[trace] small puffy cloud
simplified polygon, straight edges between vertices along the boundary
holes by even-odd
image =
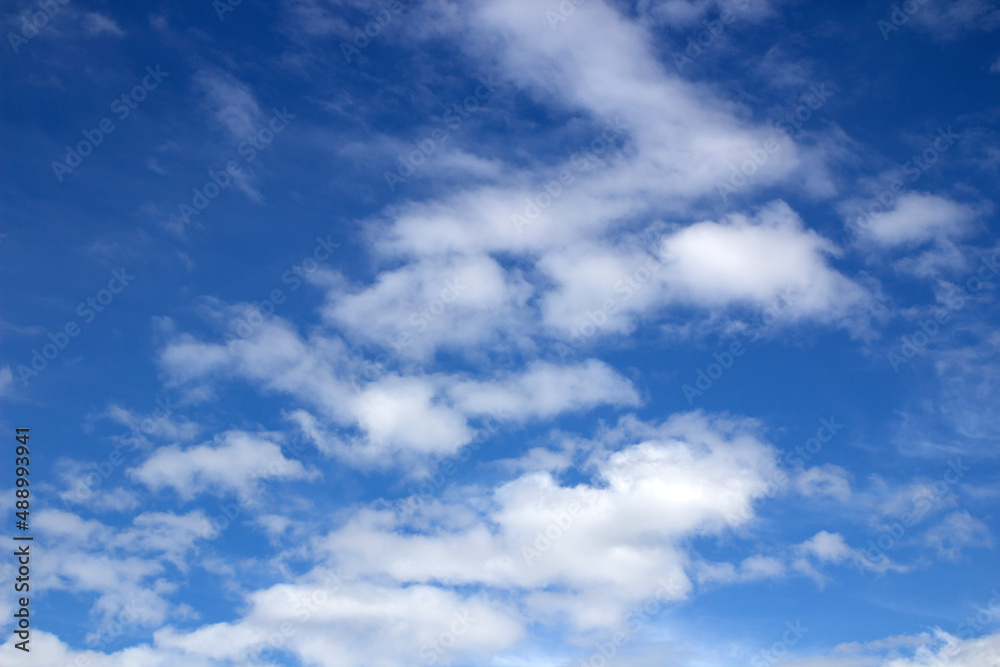
[[[851,495],[851,491],[847,471],[830,463],[822,466],[812,467],[805,470],[795,478],[795,484],[799,493],[808,497],[823,496],[830,496],[841,502],[849,502]]]
[[[309,479],[315,476],[298,461],[287,459],[282,453],[280,444],[269,434],[256,435],[237,431],[230,431],[215,438],[214,442],[186,448],[175,445],[159,448],[143,463],[129,471],[130,476],[155,491],[167,488],[173,489],[186,501],[200,493],[247,493],[256,480],[282,480]]]
[[[852,556],[855,552],[846,543],[843,537],[837,533],[830,533],[826,531],[821,531],[795,548],[797,552],[813,556],[821,561],[838,563]]]
[[[842,253],[832,242],[804,226],[801,220],[786,203],[778,201],[765,207],[752,217],[733,213],[719,222],[705,221],[674,229],[661,237],[651,250],[579,244],[571,250],[549,253],[538,264],[557,286],[543,297],[543,318],[553,327],[575,331],[583,322],[608,319],[599,329],[604,332],[630,333],[634,317],[675,307],[691,306],[715,313],[735,308],[762,309],[781,302],[786,321],[812,320],[847,325],[871,298],[865,289],[831,267],[831,260]]]
[[[722,304],[737,301],[758,305],[769,303],[783,292],[789,292],[793,313],[825,319],[841,312],[865,299],[864,290],[828,266],[828,258],[841,254],[833,243],[810,230],[805,229],[797,215],[782,201],[764,208],[754,219],[732,214],[725,222],[704,222],[689,226],[664,239],[660,253],[666,265],[670,282],[682,298],[696,304]]]
[[[728,563],[703,563],[698,566],[697,575],[700,583],[715,582],[727,584],[739,583],[779,578],[785,575],[787,571],[786,565],[781,559],[769,556],[751,556],[742,561],[738,566]]]
[[[862,224],[861,237],[863,243],[876,247],[889,248],[901,246],[916,246],[929,241],[963,236],[969,232],[971,222],[980,215],[977,209],[944,197],[923,193],[908,193],[899,197],[891,210],[873,214]]]
[[[869,570],[882,571],[895,567],[883,554],[878,562],[866,560],[862,551],[850,548],[841,534],[823,530],[805,541],[791,548],[791,567],[796,571],[811,578],[821,587],[829,580],[815,568],[816,564],[839,564],[850,558],[859,571]]]
[[[461,258],[424,260],[379,275],[375,283],[369,287],[350,292],[337,282],[336,288],[330,291],[330,302],[324,310],[325,319],[341,327],[352,337],[380,344],[398,355],[426,359],[439,347],[462,350],[495,343],[523,319],[522,308],[531,292],[530,287],[515,274],[508,274],[495,259],[487,256],[469,256]]]
[[[564,412],[588,409],[603,405],[635,406],[640,403],[640,398],[632,383],[606,364],[596,360],[588,360],[580,365],[560,366],[545,362],[534,362],[526,371],[489,382],[474,380],[461,381],[451,386],[449,392],[457,408],[469,414],[485,414],[496,412],[517,419],[528,417],[550,418]]]
[[[367,435],[367,441],[364,445],[364,457],[375,459],[400,449],[415,453],[450,454],[471,438],[472,432],[461,413],[435,399],[437,392],[432,383],[421,379],[390,376],[368,385],[351,400],[351,409],[360,427]]]

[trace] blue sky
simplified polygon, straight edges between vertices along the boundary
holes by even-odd
[[[400,665],[788,667],[984,667],[1000,656],[998,437],[1000,240],[995,230],[1000,144],[1000,4],[986,0],[820,3],[772,0],[239,1],[153,3],[18,0],[4,4],[0,336],[0,422],[14,444],[14,428],[31,427],[32,652],[15,649],[13,559],[0,562],[3,665]],[[12,477],[0,484],[5,540],[15,531]]]

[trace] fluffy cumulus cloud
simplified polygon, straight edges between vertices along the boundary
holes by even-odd
[[[519,333],[514,326],[521,318],[520,312],[531,293],[530,285],[516,274],[506,272],[496,260],[487,255],[450,259],[430,259],[381,274],[373,286],[346,293],[339,284],[330,294],[331,302],[324,313],[332,323],[358,336],[361,341],[378,344],[398,355],[425,359],[439,347],[461,350],[498,344],[505,337]]]
[[[475,503],[484,509],[471,515],[469,506],[445,500],[414,513],[366,510],[323,539],[320,547],[349,577],[387,575],[401,583],[440,583],[459,586],[499,586],[521,590],[535,619],[553,619],[567,615],[579,628],[613,627],[621,618],[627,604],[650,595],[650,582],[669,581],[671,599],[683,599],[692,587],[685,570],[690,558],[682,542],[690,536],[721,534],[753,514],[746,510],[770,491],[766,481],[775,473],[774,451],[738,424],[709,421],[698,415],[683,415],[657,426],[629,419],[603,436],[605,443],[630,443],[613,450],[594,449],[587,458],[590,481],[567,486],[547,471],[527,472],[497,487]],[[737,491],[729,482],[735,477],[745,482]],[[423,526],[414,534],[410,525]]]
[[[868,298],[865,290],[830,267],[829,258],[840,253],[835,245],[812,231],[804,229],[801,221],[786,204],[780,203],[761,210],[755,221],[736,214],[724,223],[703,222],[689,226],[664,240],[662,250],[668,269],[668,280],[680,293],[680,297],[695,303],[722,305],[733,302],[743,302],[761,306],[781,295],[791,302],[791,312],[800,317],[815,317],[826,319],[841,317]]]
[[[208,492],[224,494],[247,493],[257,480],[301,480],[314,476],[300,462],[286,458],[281,451],[281,446],[266,434],[257,435],[240,432],[228,432],[219,436],[214,442],[183,449],[175,444],[159,448],[141,464],[129,472],[132,477],[153,490],[172,489],[182,498],[190,500],[198,493]]]
[[[977,209],[940,196],[923,193],[909,193],[898,198],[891,210],[871,215],[863,232],[863,238],[872,245],[887,248],[918,245],[931,240],[963,236],[969,232],[970,223],[977,217]]]

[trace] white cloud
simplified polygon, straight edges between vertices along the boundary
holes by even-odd
[[[30,652],[25,652],[15,648],[16,638],[12,638],[0,647],[0,661],[11,667],[33,667],[40,664],[47,665],[86,665],[90,667],[172,667],[178,664],[184,664],[193,667],[214,667],[219,663],[195,656],[185,655],[179,652],[161,650],[145,645],[129,647],[111,655],[89,650],[75,650],[55,635],[40,629],[33,629],[31,637]]]
[[[803,495],[810,497],[828,495],[843,503],[848,502],[852,496],[847,472],[843,468],[830,464],[812,467],[805,470],[794,479],[798,491]]]
[[[574,366],[560,366],[544,362],[533,362],[524,373],[511,374],[488,382],[476,380],[460,381],[450,386],[448,390],[457,408],[468,414],[482,415],[497,412],[514,419],[530,417],[549,418],[565,412],[588,409],[603,405],[636,406],[641,401],[631,382],[605,363],[592,359]]]
[[[1000,10],[992,0],[926,0],[912,17],[914,25],[938,39],[947,40],[957,39],[966,33],[979,31],[990,32],[1000,26]]]
[[[228,131],[232,140],[244,140],[259,127],[263,116],[258,103],[249,87],[230,74],[217,70],[199,70],[194,77],[195,84],[203,94],[207,105],[215,120]]]
[[[95,12],[87,12],[83,17],[81,24],[88,37],[95,37],[104,34],[108,34],[117,37],[123,37],[125,34],[118,24],[111,18]]]
[[[303,340],[287,322],[274,317],[260,324],[250,338],[222,344],[202,343],[182,334],[166,344],[159,358],[162,366],[176,384],[217,376],[237,375],[258,384],[264,389],[293,395],[308,408],[289,411],[293,420],[321,450],[361,465],[391,466],[423,456],[437,457],[452,455],[471,440],[473,432],[469,422],[495,412],[509,411],[509,419],[546,418],[599,405],[632,406],[640,401],[632,384],[607,365],[594,361],[565,366],[538,362],[523,370],[498,374],[491,380],[471,380],[465,375],[386,373],[364,384],[357,382],[363,377],[360,355],[350,352],[342,340],[318,334]],[[217,314],[222,318],[230,317],[241,308],[228,308]]]
[[[913,636],[902,635],[864,643],[848,643],[837,645],[827,655],[801,656],[791,657],[781,662],[782,667],[937,667],[942,664],[951,667],[984,667],[995,662],[996,655],[1000,654],[1000,633],[987,634],[979,637],[965,637],[969,629],[967,622],[960,625],[960,637],[937,628],[931,632]]]
[[[131,647],[109,655],[93,651],[76,651],[45,630],[33,631],[31,654],[14,649],[12,638],[0,647],[0,659],[12,667],[86,664],[92,667],[171,667],[180,663],[197,667],[213,667],[243,658],[247,654],[268,658],[266,636],[282,637],[282,644],[301,660],[323,667],[339,666],[338,657],[361,665],[372,659],[372,647],[379,648],[384,659],[369,664],[392,667],[434,658],[444,664],[453,657],[484,660],[492,648],[510,645],[519,633],[516,622],[505,617],[487,616],[478,634],[472,634],[478,626],[470,623],[465,635],[456,635],[453,652],[440,650],[442,633],[449,633],[451,625],[461,629],[462,611],[476,612],[475,600],[466,604],[434,596],[437,592],[415,587],[408,600],[406,596],[382,596],[377,603],[371,600],[372,591],[348,584],[331,596],[326,588],[305,582],[271,589],[254,598],[253,612],[245,619],[233,624],[221,623],[184,634],[168,627],[156,634],[153,644]],[[839,644],[825,653],[805,656],[802,651],[791,652],[778,663],[783,667],[939,667],[986,667],[1000,651],[1000,632],[974,637],[961,637],[936,628],[927,634],[894,636],[868,642]],[[679,662],[703,659],[726,660],[726,656],[706,645],[697,651],[689,644],[658,641],[649,648],[654,650],[614,658],[625,667],[648,667],[661,664],[666,651]],[[329,601],[316,605],[304,621],[288,612],[289,600],[305,600],[325,592]],[[282,621],[294,634],[281,636]],[[272,611],[261,609],[264,602],[277,603]],[[513,657],[508,664],[543,664],[522,662]],[[374,614],[381,613],[388,622],[379,623]],[[345,617],[353,610],[358,612],[358,618]],[[394,642],[383,641],[389,635]]]
[[[866,326],[862,312],[874,297],[835,267],[843,252],[779,199],[754,212],[729,212],[716,200],[718,184],[773,134],[752,121],[749,110],[722,99],[716,89],[681,81],[664,63],[647,27],[602,2],[584,3],[554,31],[535,0],[456,3],[441,1],[406,22],[411,33],[460,33],[468,51],[492,63],[535,102],[595,128],[580,146],[604,145],[600,156],[549,159],[549,164],[515,167],[455,149],[426,173],[466,173],[465,190],[418,203],[403,202],[365,223],[378,271],[369,284],[318,271],[312,282],[324,288],[320,322],[304,330],[281,318],[262,318],[248,339],[209,342],[169,330],[158,362],[171,385],[209,397],[209,386],[236,378],[292,403],[285,415],[323,452],[358,466],[395,465],[413,473],[469,444],[477,423],[497,411],[519,425],[604,406],[633,407],[642,403],[636,387],[613,367],[593,359],[563,366],[537,360],[544,337],[563,337],[611,299],[617,308],[597,324],[609,339],[678,313],[732,327],[743,314],[786,299],[781,324],[816,323],[857,331]],[[239,660],[278,630],[285,648],[305,664],[407,665],[431,651],[439,661],[482,661],[514,647],[535,624],[576,633],[617,628],[628,609],[663,581],[668,602],[683,601],[698,583],[734,583],[778,578],[795,571],[823,580],[815,569],[860,558],[840,534],[822,530],[802,543],[721,563],[704,562],[693,545],[699,538],[720,539],[753,527],[756,505],[776,492],[777,456],[753,422],[686,414],[651,424],[628,416],[587,443],[566,438],[561,453],[538,447],[494,467],[506,481],[451,487],[413,513],[350,508],[314,520],[325,533],[299,534],[294,554],[315,570],[247,594],[238,619],[189,630],[162,628],[150,644],[92,660],[97,665],[193,664]],[[166,601],[173,585],[160,576],[169,564],[182,571],[205,515],[142,514],[123,530],[55,511],[44,517],[41,530],[69,544],[104,543],[117,552],[111,558],[77,546],[51,570],[67,590],[99,593],[98,611],[113,615],[133,590],[151,591],[149,624],[179,615]],[[153,491],[173,490],[185,501],[203,493],[246,493],[257,480],[310,480],[316,473],[282,454],[280,435],[228,431],[211,442],[186,447],[198,426],[178,420],[157,428],[157,436],[174,442],[156,450],[129,475]],[[909,195],[868,230],[873,246],[896,247],[955,237],[967,231],[960,204],[927,195]],[[781,135],[774,151],[747,184],[746,193],[781,184],[808,196],[833,193],[823,155]],[[262,113],[250,87],[227,74],[203,69],[194,77],[214,118],[233,139],[241,139],[258,126]],[[947,556],[990,539],[972,516],[955,513],[926,542]],[[848,502],[852,495],[846,471],[827,464],[794,477],[799,494]],[[350,38],[350,27],[320,2],[300,0],[290,10],[305,33]],[[640,3],[639,14],[657,13],[671,26],[686,26],[738,0],[694,2]],[[209,319],[221,327],[258,314],[250,306],[208,302]],[[395,365],[359,382],[365,351],[388,349]],[[440,352],[461,356],[462,372],[425,372],[413,362],[434,362]],[[292,520],[270,508],[254,521],[274,537],[287,532]],[[69,662],[72,652],[48,635],[37,635],[42,655]],[[656,244],[645,244],[625,233],[658,219]],[[345,580],[325,589],[316,580],[327,566],[341,568]],[[141,425],[141,416],[113,405],[110,415],[125,426]],[[572,170],[573,179],[556,193],[548,187],[561,169]],[[903,569],[884,559],[869,570]]]
[[[928,241],[947,238],[961,237],[970,231],[970,224],[978,215],[977,209],[943,197],[924,193],[909,193],[898,197],[892,210],[871,214],[868,223],[861,232],[863,241],[873,246],[888,248],[902,246],[915,246]]]
[[[797,552],[812,555],[822,561],[838,563],[852,556],[854,552],[846,543],[840,534],[821,531],[797,547]]]
[[[724,223],[705,222],[692,225],[665,239],[661,252],[665,258],[670,278],[682,295],[696,304],[725,304],[735,300],[759,305],[770,303],[778,294],[787,293],[791,312],[799,317],[835,318],[844,316],[852,308],[864,302],[867,296],[863,289],[831,268],[826,258],[839,256],[840,252],[830,241],[803,227],[801,220],[783,203],[779,202],[762,210],[754,220],[735,214]]]
[[[282,633],[282,646],[306,663],[402,665],[432,657],[444,664],[453,659],[480,660],[517,647],[530,622],[560,623],[566,617],[579,629],[616,627],[630,603],[650,596],[659,580],[664,602],[683,599],[690,591],[686,539],[696,535],[714,535],[729,530],[728,516],[742,513],[765,493],[776,465],[775,450],[752,434],[755,425],[682,414],[658,426],[629,419],[601,435],[602,450],[592,451],[592,480],[574,485],[560,483],[547,473],[523,474],[487,493],[467,488],[445,501],[432,503],[405,521],[389,512],[360,510],[327,536],[313,542],[311,550],[321,566],[303,577],[250,593],[242,618],[182,632],[169,627],[155,632],[152,646],[135,647],[106,658],[90,653],[95,665],[155,664],[169,656],[178,664],[244,660],[266,646],[266,637]],[[105,544],[126,553],[157,553],[167,560],[183,561],[198,522],[207,523],[203,515],[146,514],[137,518],[130,530],[120,531],[64,513],[54,513],[43,522],[50,535],[66,544]],[[54,570],[77,578],[76,589],[103,590],[156,576],[157,566],[132,573],[129,558],[101,564],[69,547],[66,561]],[[782,566],[772,558],[750,557],[741,565],[746,579],[777,576]],[[72,660],[72,653],[42,637],[43,650]],[[338,566],[342,579],[323,584],[324,563]],[[737,493],[725,484],[733,477],[746,481]],[[500,598],[490,592],[500,585],[508,590]],[[151,605],[161,619],[169,609]],[[444,588],[463,585],[463,594]],[[548,535],[550,546],[538,541]]]
[[[190,500],[197,494],[206,492],[247,494],[257,480],[299,480],[312,478],[317,474],[307,470],[299,461],[287,459],[282,453],[280,442],[273,434],[253,434],[231,430],[215,438],[214,442],[183,449],[176,445],[158,448],[145,462],[129,471],[130,476],[155,491],[167,488],[174,489],[184,500]]]
[[[508,608],[500,601],[483,596],[463,596],[431,586],[414,585],[404,589],[348,580],[332,583],[317,571],[293,583],[277,585],[250,595],[248,614],[236,624],[218,623],[184,634],[167,627],[155,634],[157,646],[191,654],[238,662],[267,648],[266,638],[282,626],[290,629],[282,640],[283,648],[292,652],[304,663],[327,666],[350,664],[398,665],[439,662],[446,664],[456,656],[484,659],[492,653],[510,646],[522,636],[524,630],[515,610]]]
[[[961,558],[963,549],[970,547],[993,547],[993,541],[989,528],[982,522],[974,518],[966,511],[957,511],[948,515],[937,525],[929,529],[923,536],[925,543],[936,550],[939,557],[949,560],[956,560]]]
[[[186,442],[196,438],[201,429],[200,425],[182,416],[171,416],[173,411],[169,404],[165,404],[170,413],[159,407],[150,413],[140,414],[116,404],[110,404],[103,415],[129,429],[127,433],[122,433],[120,441],[124,444],[134,447],[137,442],[148,444],[150,438],[175,442]]]
[[[637,316],[663,313],[668,307],[693,306],[715,313],[738,308],[762,309],[782,301],[785,321],[813,320],[859,328],[860,310],[872,300],[866,290],[831,267],[829,261],[842,253],[832,242],[805,228],[800,218],[783,202],[775,202],[761,209],[754,218],[734,213],[720,222],[707,221],[677,228],[660,236],[652,247],[581,243],[545,254],[537,264],[555,286],[541,300],[543,322],[568,339],[596,323],[601,334],[628,334],[634,328]]]
[[[380,274],[372,286],[347,293],[338,280],[330,293],[330,302],[323,311],[327,320],[368,341],[377,343],[396,354],[426,359],[439,346],[462,350],[495,344],[503,337],[506,321],[512,325],[524,318],[520,314],[531,291],[529,286],[515,274],[507,274],[497,261],[487,256],[467,256],[458,258],[425,260]]]
[[[737,566],[730,563],[699,563],[698,568],[698,582],[715,582],[729,584],[756,581],[783,577],[786,573],[786,565],[781,559],[768,556],[752,556],[744,560]]]
[[[776,466],[773,449],[745,431],[746,425],[682,414],[656,427],[629,418],[601,438],[608,443],[624,438],[628,447],[593,455],[594,479],[586,484],[562,485],[546,472],[526,473],[504,484],[482,499],[470,488],[452,499],[423,509],[410,521],[386,511],[363,510],[322,541],[323,549],[348,577],[387,577],[402,584],[439,582],[443,584],[502,586],[522,590],[532,617],[551,621],[564,615],[580,627],[611,627],[619,621],[627,603],[649,595],[650,581],[671,580],[670,599],[683,599],[691,588],[684,570],[689,560],[682,542],[688,536],[718,534],[729,530],[733,515],[752,518],[752,501],[763,497]],[[485,515],[470,514],[461,498],[475,499],[473,506],[489,507]],[[739,477],[745,484],[735,490],[726,482]]]
[[[602,329],[607,333],[630,333],[638,315],[669,306],[695,305],[707,309],[768,305],[782,289],[799,298],[790,318],[838,323],[868,299],[865,291],[832,268],[829,260],[840,255],[836,246],[809,230],[785,204],[776,202],[753,217],[730,215],[721,222],[700,222],[685,228],[678,223],[664,243],[671,263],[642,291],[625,298],[621,280],[645,269],[650,248],[611,244],[606,236],[653,214],[683,219],[694,202],[716,192],[717,184],[729,178],[730,170],[774,135],[771,129],[751,125],[741,109],[671,74],[652,51],[650,33],[602,2],[582,5],[554,32],[533,2],[505,0],[471,8],[443,3],[423,30],[461,32],[468,50],[478,59],[486,43],[500,50],[501,77],[549,104],[587,114],[595,129],[576,155],[529,169],[512,166],[492,183],[417,203],[405,203],[385,211],[385,219],[368,223],[374,249],[384,259],[404,266],[381,273],[370,288],[344,290],[341,278],[333,281],[326,319],[344,329],[348,338],[393,346],[402,354],[426,360],[437,349],[494,348],[499,341],[527,349],[540,324],[563,337],[609,298],[621,309]],[[784,135],[777,136],[778,149],[751,179],[751,189],[798,177],[817,168],[818,153],[804,169],[797,146]],[[431,318],[420,314],[439,298],[445,281],[464,271],[469,275],[469,291]],[[504,268],[492,255],[513,254],[528,267]],[[539,317],[533,317],[534,296],[541,296]],[[557,181],[561,169],[571,176],[561,186]]]
[[[352,38],[351,27],[345,18],[331,11],[331,4],[322,0],[294,0],[293,2],[285,3],[284,7],[289,15],[289,21],[298,29],[312,36],[325,36],[332,35],[345,40]]]
[[[450,454],[473,436],[463,416],[455,410],[435,400],[437,392],[432,384],[421,379],[390,376],[368,385],[351,402],[351,409],[359,425],[367,434],[365,457],[376,458],[390,454],[390,449],[404,449],[412,452]]]
[[[504,70],[516,83],[543,99],[588,111],[594,118],[625,118],[631,137],[640,151],[635,160],[601,185],[620,189],[627,179],[633,183],[632,187],[656,201],[666,195],[697,196],[714,189],[717,180],[728,179],[730,166],[746,159],[745,151],[759,147],[766,135],[738,120],[733,106],[715,98],[708,90],[686,83],[666,70],[652,51],[650,33],[603,3],[586,3],[554,31],[531,0],[508,0],[480,5],[470,19],[500,51]],[[788,142],[754,176],[762,184],[788,175],[797,163],[795,147]]]
[[[199,510],[180,515],[164,512],[147,512],[134,517],[129,525],[121,528],[110,527],[95,520],[86,520],[70,512],[49,509],[32,513],[34,528],[48,540],[59,545],[59,549],[43,551],[34,556],[38,561],[39,585],[48,590],[65,590],[78,594],[96,594],[91,612],[100,621],[95,630],[98,635],[109,623],[120,622],[127,626],[158,627],[168,618],[186,615],[182,606],[172,605],[167,598],[178,586],[168,578],[167,563],[181,573],[188,570],[188,557],[200,538],[208,539],[216,533],[206,516]]]
[[[9,366],[0,367],[0,397],[6,396],[10,394],[11,387],[13,386],[13,375]]]

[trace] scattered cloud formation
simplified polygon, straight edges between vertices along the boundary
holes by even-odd
[[[20,486],[0,487],[0,504],[32,535],[30,604],[11,591],[15,564],[0,564],[0,662],[5,665],[366,665],[922,667],[984,667],[1000,652],[996,549],[1000,371],[995,210],[1000,143],[994,36],[1000,11],[990,0],[908,2],[879,7],[738,0],[479,0],[290,0],[147,9],[113,1],[85,9],[60,2],[17,2],[6,14],[8,117],[0,130],[9,152],[2,259],[0,399]],[[19,648],[19,608],[30,606],[31,654]]]

